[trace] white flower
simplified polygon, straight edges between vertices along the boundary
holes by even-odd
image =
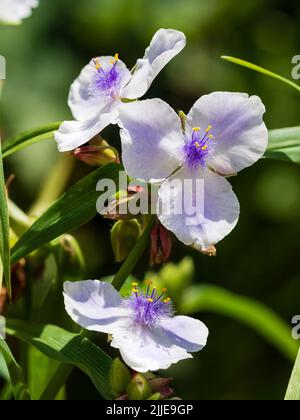
[[[88,330],[106,333],[112,335],[111,346],[120,350],[122,357],[126,364],[136,371],[140,372],[155,371],[161,369],[166,369],[172,364],[184,359],[193,358],[188,352],[198,352],[207,344],[208,330],[204,324],[198,320],[185,316],[174,316],[170,299],[163,299],[166,289],[163,289],[161,293],[157,293],[155,288],[151,289],[150,284],[146,293],[142,293],[137,289],[138,283],[133,283],[132,295],[124,300],[111,284],[95,280],[88,280],[74,283],[70,282],[64,283],[64,296],[66,309],[71,318],[78,324]]]
[[[156,77],[169,61],[177,55],[184,47],[186,43],[185,35],[181,32],[170,29],[160,29],[154,36],[149,46],[146,50],[144,58],[138,60],[132,73],[119,58],[118,54],[113,57],[99,57],[92,60],[82,71],[80,75],[71,86],[69,97],[69,106],[76,121],[65,121],[55,135],[59,151],[64,152],[72,150],[86,143],[99,133],[110,124],[117,124],[118,111],[123,99],[134,100],[143,96],[147,91]]]
[[[159,189],[158,208],[158,216],[162,224],[176,235],[184,244],[193,246],[199,250],[204,250],[224,238],[236,225],[239,215],[239,204],[230,184],[224,177],[232,175],[257,161],[265,152],[268,139],[268,132],[263,120],[265,108],[260,99],[255,96],[250,97],[246,94],[223,92],[216,92],[199,99],[192,108],[187,117],[185,130],[183,130],[180,118],[165,102],[157,99],[127,104],[119,110],[119,124],[121,128],[122,152],[123,164],[129,176],[149,182],[159,179],[163,180]],[[197,194],[195,187],[198,179],[203,187],[202,208],[197,209],[197,215],[191,224],[185,223],[190,216],[185,210],[184,196],[190,196],[195,203]],[[163,210],[183,208],[182,214]],[[179,181],[178,188],[174,186],[174,180]],[[185,187],[186,180],[192,181]]]
[[[38,6],[39,0],[0,0],[0,22],[4,22],[10,24],[20,24],[23,19],[29,17],[33,8]]]

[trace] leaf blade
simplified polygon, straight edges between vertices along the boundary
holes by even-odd
[[[50,324],[44,325],[34,325],[18,320],[7,320],[7,334],[15,337],[32,345],[49,358],[64,364],[71,364],[76,366],[89,376],[97,389],[104,398],[108,399],[113,398],[109,383],[109,373],[112,363],[112,359],[98,347],[82,335],[71,333],[59,327]]]
[[[300,400],[300,349],[295,363],[286,393],[285,400]]]
[[[11,277],[10,266],[10,254],[9,231],[9,220],[7,198],[5,180],[4,173],[2,156],[1,141],[0,142],[0,225],[1,229],[0,234],[0,272],[0,291],[2,284],[2,276],[5,279],[9,295],[11,297],[11,282],[10,275]]]
[[[295,163],[300,164],[300,126],[295,126],[297,127],[293,127],[271,130],[269,132],[269,142],[267,150],[265,154],[266,158],[278,160],[289,161]]]
[[[100,195],[96,190],[96,185],[100,179],[109,179],[117,183],[121,165],[110,164],[98,169],[80,181],[72,187],[41,215],[36,221],[24,234],[15,245],[12,250],[12,261],[15,262],[29,254],[43,245],[60,236],[64,233],[69,232],[83,225],[91,220],[97,213],[96,206],[96,202]]]

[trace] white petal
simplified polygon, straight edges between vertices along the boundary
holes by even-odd
[[[159,190],[159,218],[161,222],[166,228],[174,233],[180,241],[187,245],[191,245],[200,250],[218,242],[231,232],[237,223],[239,215],[239,204],[230,184],[226,179],[207,169],[204,173],[200,170],[196,173],[185,168],[182,168],[167,181],[163,182]],[[197,202],[195,215],[188,213],[186,204],[190,204],[190,208],[192,208],[193,201]],[[188,189],[188,182],[192,186]],[[176,180],[175,189],[174,186],[174,180]],[[183,184],[184,188],[178,188]],[[183,213],[179,214],[181,208]],[[196,186],[198,189],[196,194]],[[169,207],[170,211],[166,211]]]
[[[163,329],[159,328],[151,328],[138,325],[133,325],[132,328],[127,328],[122,335],[115,335],[111,343],[112,346],[119,349],[122,357],[126,364],[136,371],[139,372],[155,371],[161,369],[167,369],[173,364],[178,362],[181,360],[192,358],[192,356],[185,350],[181,347],[175,345],[173,341],[169,339]]]
[[[64,295],[65,307],[67,312],[74,322],[89,330],[111,334],[117,332],[129,316],[128,310],[122,307],[122,299],[118,292],[109,283],[101,282],[97,280],[89,280],[77,282],[64,282]]]
[[[122,105],[119,109],[119,118],[118,122],[121,128],[122,154],[122,159],[126,170],[131,177],[143,179],[147,181],[161,179],[170,175],[180,164],[183,157],[183,152],[184,138],[181,132],[181,125],[179,117],[169,105],[158,99],[144,101],[131,103]]]
[[[205,128],[211,124],[212,128],[211,133],[215,138],[214,142],[215,146],[214,150],[207,162],[207,165],[224,175],[233,174],[251,165],[263,156],[268,143],[268,131],[263,121],[263,116],[266,110],[259,97],[240,93],[222,92],[215,92],[199,99],[192,108],[188,116],[188,122],[191,127],[200,127]]]
[[[20,24],[22,19],[29,17],[31,14],[32,8],[38,7],[38,0],[0,0],[0,21],[13,24]]]
[[[147,91],[158,74],[186,45],[186,38],[183,33],[172,29],[160,29],[154,36],[150,44],[145,53],[144,58],[138,60],[132,79],[122,92],[122,96],[129,99],[134,99],[142,97]]]
[[[199,99],[192,108],[188,116],[188,122],[191,127],[200,127],[204,129],[211,124],[212,126],[211,134],[215,137],[215,149],[207,163],[211,167],[221,174],[233,174],[251,165],[263,156],[267,146],[268,138],[268,132],[263,120],[263,116],[265,112],[265,108],[260,99],[256,96],[249,97],[247,94],[224,92],[215,92]]]
[[[118,114],[117,109],[113,109],[111,112],[104,113],[100,117],[85,121],[86,122],[72,121],[67,121],[62,124],[61,125],[58,131],[55,132],[55,139],[58,145],[59,152],[65,152],[73,150],[82,145],[86,143],[101,132],[106,127],[111,124],[116,124]]]
[[[115,99],[108,95],[94,88],[94,83],[97,72],[93,58],[88,65],[84,67],[79,76],[73,83],[70,90],[68,103],[75,119],[82,121],[93,119],[109,106],[112,105]],[[120,75],[120,91],[122,90],[123,86],[127,84],[131,77],[131,73],[120,59],[117,64],[117,68]],[[111,61],[115,58],[108,56],[104,57],[98,57],[97,59],[101,65],[104,72],[109,71],[112,66]]]
[[[202,350],[205,345],[206,345],[209,332],[207,327],[199,320],[190,317],[184,316],[175,316],[177,317],[168,318],[161,321],[160,325],[166,332],[169,338],[178,346],[183,348],[189,352],[196,352]]]

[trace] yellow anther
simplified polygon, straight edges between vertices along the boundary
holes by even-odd
[[[119,55],[117,52],[115,55],[115,61],[118,61],[119,59]]]
[[[201,130],[201,128],[199,127],[195,127],[194,126],[193,131],[197,132]]]
[[[148,301],[149,303],[153,303],[155,301],[151,298],[149,298]]]
[[[95,66],[98,71],[101,67],[102,67],[97,57],[96,59],[94,59]]]
[[[206,145],[202,147],[202,151],[203,149],[205,151],[208,147],[208,145]]]
[[[206,131],[207,134],[212,128],[212,125],[209,125],[205,131]]]
[[[145,284],[149,286],[153,284],[153,282],[152,281],[148,279],[149,280],[145,280]]]
[[[211,133],[209,136],[209,139],[213,139],[214,137]]]
[[[172,300],[169,298],[168,298],[164,300],[164,303],[168,303]]]
[[[199,148],[200,148],[200,144],[197,142],[195,142],[196,147]]]
[[[132,289],[133,294],[134,293],[138,293],[138,290],[134,288],[135,289]]]
[[[167,288],[163,288],[162,291],[164,293],[168,292],[167,291]]]
[[[134,282],[130,284],[133,286],[138,286],[139,284],[140,283]]]

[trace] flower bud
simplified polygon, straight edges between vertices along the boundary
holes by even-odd
[[[120,220],[114,224],[111,233],[111,242],[116,262],[121,262],[125,260],[130,253],[133,248],[136,244],[141,235],[141,229],[140,225],[136,219],[131,220]]]
[[[110,163],[119,163],[119,159],[118,154],[116,150],[110,146],[108,144],[105,140],[102,140],[101,144],[97,145],[83,146],[75,149],[73,153],[76,158],[87,164],[91,166],[101,166]]]
[[[148,381],[140,374],[135,374],[128,386],[127,389],[128,400],[145,400],[149,398],[150,397],[152,393],[151,388]]]
[[[112,389],[117,395],[118,396],[123,396],[127,391],[127,387],[129,383],[131,380],[131,375],[129,369],[121,362],[119,358],[116,358],[113,362],[113,363],[110,370],[109,377],[110,385]]]
[[[152,395],[148,398],[146,399],[149,400],[161,400],[162,398],[161,394],[158,392]]]
[[[152,230],[151,235],[151,247],[150,264],[155,266],[155,264],[159,265],[165,262],[167,262],[170,257],[172,249],[172,240],[169,233],[159,221]]]
[[[163,398],[169,398],[172,394],[173,396],[174,392],[173,389],[169,387],[169,385],[172,380],[172,378],[162,378],[158,377],[153,379],[149,381],[152,391],[152,392],[159,393],[162,399]]]

